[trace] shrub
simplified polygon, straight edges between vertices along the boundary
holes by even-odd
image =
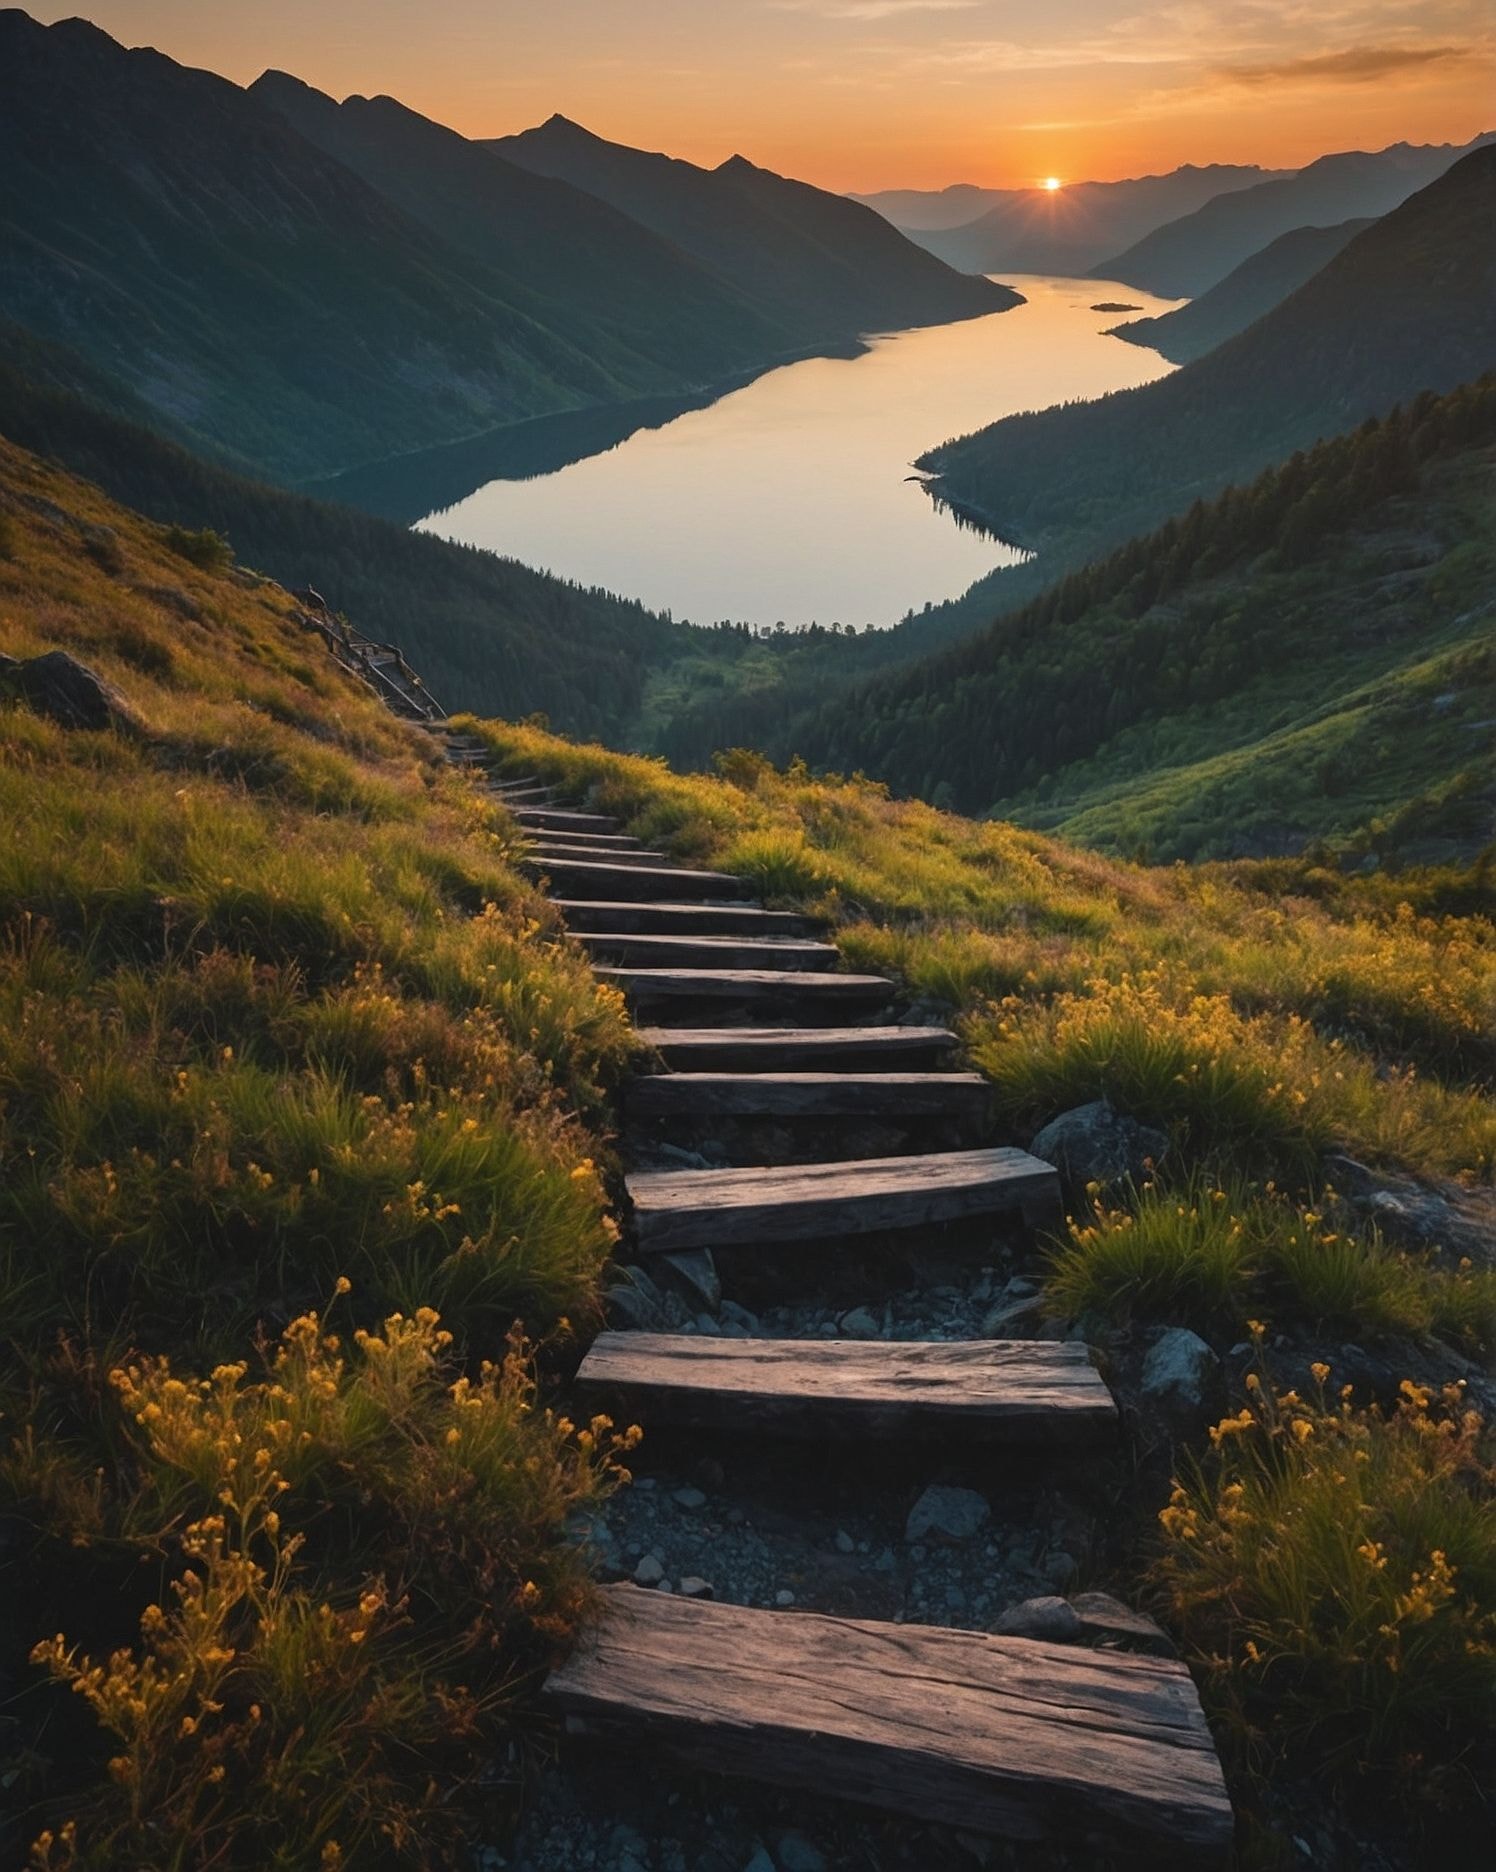
[[[1251,1404],[1213,1430],[1214,1456],[1179,1479],[1161,1521],[1165,1545],[1156,1574],[1189,1641],[1215,1711],[1245,1745],[1332,1775],[1391,1775],[1405,1794],[1440,1800],[1459,1791],[1461,1760],[1489,1749],[1496,1732],[1496,1482],[1491,1434],[1454,1385],[1439,1398],[1405,1380],[1396,1410],[1356,1409],[1345,1392],[1337,1402],[1270,1393],[1253,1375]]]
[[[136,1644],[95,1660],[58,1634],[37,1645],[33,1659],[86,1703],[111,1749],[107,1778],[39,1835],[32,1860],[38,1868],[108,1868],[127,1863],[256,1867],[353,1863],[377,1848],[382,1862],[422,1866],[463,1831],[463,1805],[442,1798],[430,1770],[480,1734],[492,1744],[524,1675],[574,1628],[588,1601],[584,1558],[560,1537],[567,1514],[611,1488],[637,1433],[616,1437],[603,1417],[583,1431],[539,1408],[523,1342],[469,1379],[450,1371],[450,1337],[426,1308],[356,1337],[351,1355],[313,1313],[290,1325],[259,1379],[241,1362],[220,1365],[208,1378],[179,1377],[165,1358],[137,1362],[110,1375],[128,1424],[122,1461],[101,1501],[71,1529],[72,1543],[155,1560]],[[54,1474],[32,1446],[19,1448],[0,1472],[24,1505]]]
[[[233,564],[233,552],[228,540],[209,527],[194,530],[171,524],[163,530],[162,539],[167,548],[205,572],[218,573],[226,571]]]

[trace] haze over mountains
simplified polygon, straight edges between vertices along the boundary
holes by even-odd
[[[1444,173],[1463,156],[1489,142],[1496,133],[1488,132],[1464,145],[1412,146],[1401,142],[1378,152],[1344,152],[1324,156],[1292,176],[1213,198],[1194,211],[1164,225],[1088,270],[1094,277],[1118,280],[1140,289],[1173,298],[1200,295],[1279,236],[1299,227],[1322,227],[1385,214]]]
[[[1015,295],[950,271],[855,204],[741,165],[720,186],[780,231],[772,290],[711,265],[600,200],[534,173],[385,99],[338,104],[276,73],[250,91],[147,50],[128,50],[83,20],[42,27],[18,10],[0,12],[0,219],[8,263],[0,271],[0,314],[80,358],[76,379],[100,373],[176,433],[223,460],[286,480],[308,479],[536,417],[698,387],[805,351],[854,345],[863,331],[1004,309]]]
[[[1074,182],[1052,192],[1033,188],[1006,190],[953,189],[928,197],[902,191],[863,198],[920,245],[958,269],[972,273],[1025,272],[1082,275],[1161,226],[1194,211],[1217,196],[1247,189],[1284,173],[1251,166],[1186,166],[1166,174],[1109,182]],[[972,219],[959,223],[931,222],[952,196],[972,208]]]

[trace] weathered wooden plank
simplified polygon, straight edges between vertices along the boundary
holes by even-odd
[[[635,1078],[624,1088],[624,1109],[633,1118],[716,1116],[807,1118],[854,1116],[906,1118],[949,1115],[971,1120],[984,1116],[990,1107],[991,1087],[979,1074],[960,1072],[706,1072],[676,1071]]]
[[[570,835],[553,834],[541,836],[530,835],[529,850],[533,856],[551,861],[601,862],[638,868],[657,869],[669,867],[673,862],[667,854],[656,850],[610,847],[601,850],[575,841]]]
[[[564,797],[554,787],[539,785],[511,788],[491,787],[490,790],[503,805],[546,806]]]
[[[614,851],[627,852],[644,851],[642,841],[631,835],[614,832],[594,832],[538,828],[532,833],[537,842],[573,845],[602,856]]]
[[[807,1165],[638,1173],[626,1177],[637,1247],[646,1252],[803,1240],[949,1223],[980,1215],[1019,1211],[1030,1224],[1060,1220],[1058,1171],[1016,1147],[999,1147]]]
[[[550,861],[532,867],[543,870],[568,898],[582,898],[591,890],[598,898],[647,900],[742,898],[749,893],[744,879],[722,873],[674,868],[649,869],[596,861],[567,859]]]
[[[890,1063],[905,1065],[940,1058],[957,1045],[957,1037],[944,1027],[885,1025],[812,1029],[792,1027],[686,1028],[640,1026],[636,1036],[668,1065],[679,1070],[794,1072]]]
[[[1113,1437],[1119,1420],[1116,1404],[1082,1344],[1049,1341],[873,1342],[725,1338],[631,1331],[600,1334],[581,1365],[576,1381],[589,1399],[634,1422],[747,1434],[823,1437],[959,1436],[973,1441],[1075,1446]]]
[[[766,969],[616,966],[596,965],[593,973],[623,989],[635,1005],[674,1001],[714,1000],[747,1007],[765,1003],[802,1011],[877,1006],[892,998],[895,984],[880,976]]]
[[[573,930],[574,939],[592,955],[622,965],[822,971],[835,969],[840,954],[834,945],[797,938],[617,933]]]
[[[563,898],[553,900],[574,932],[616,933],[781,935],[799,936],[818,927],[811,919],[792,913],[766,910],[741,904],[582,901]]]
[[[1233,1813],[1191,1677],[1178,1662],[937,1628],[762,1611],[647,1592],[625,1585],[604,1589],[602,1616],[568,1661],[550,1674],[542,1694],[572,1732],[672,1756],[688,1764],[872,1804],[964,1830],[1027,1839],[1101,1839],[1144,1848],[1191,1867],[1220,1864],[1230,1848]]]
[[[618,821],[610,816],[566,808],[531,807],[520,804],[507,807],[522,826],[561,831],[570,830],[604,832],[616,829]]]

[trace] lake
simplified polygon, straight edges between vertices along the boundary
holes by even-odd
[[[938,511],[910,467],[925,449],[1011,413],[1142,384],[1173,368],[1155,352],[1103,335],[1120,317],[1159,313],[1173,305],[1106,281],[1004,276],[1027,300],[1014,310],[965,322],[875,337],[863,356],[800,361],[556,471],[525,479],[496,479],[418,523],[436,534],[508,555],[564,578],[603,587],[695,623],[894,625],[908,610],[961,594],[976,578],[1023,555]],[[1138,304],[1139,314],[1096,313],[1090,306],[1105,299]]]

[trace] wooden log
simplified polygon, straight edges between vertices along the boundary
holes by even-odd
[[[951,1116],[969,1120],[983,1117],[990,1107],[991,1087],[980,1074],[959,1072],[701,1072],[679,1071],[634,1078],[624,1089],[624,1110],[630,1118],[717,1116],[799,1118],[858,1116],[893,1118]]]
[[[550,1674],[542,1694],[573,1734],[619,1742],[653,1761],[661,1751],[697,1769],[725,1772],[877,1806],[971,1832],[1144,1848],[1163,1861],[1193,1868],[1223,1863],[1232,1839],[1232,1813],[1218,1760],[1189,1674],[1179,1662],[938,1628],[762,1611],[621,1587],[604,1588],[602,1616],[568,1661]]]
[[[528,853],[539,861],[563,863],[571,861],[596,862],[656,870],[669,867],[673,862],[667,854],[655,850],[610,847],[602,849],[575,842],[570,835],[529,836]]]
[[[640,852],[645,849],[639,839],[630,835],[613,832],[574,831],[538,828],[533,835],[537,843],[570,845],[592,852],[603,858],[610,852]]]
[[[638,1249],[649,1253],[814,1239],[944,1224],[984,1215],[1017,1211],[1031,1226],[1060,1222],[1059,1173],[1051,1166],[1012,1146],[807,1165],[635,1173],[624,1179],[634,1208],[633,1225]]]
[[[685,1028],[642,1026],[636,1029],[638,1039],[671,1068],[682,1070],[793,1072],[897,1063],[906,1066],[939,1059],[957,1045],[957,1037],[944,1027],[884,1025],[808,1029],[795,1027]]]
[[[739,937],[723,935],[684,935],[573,931],[574,939],[592,955],[614,964],[718,969],[727,968],[815,971],[834,970],[840,958],[834,945],[803,939],[768,937]]]
[[[672,868],[651,869],[587,860],[531,861],[530,868],[546,874],[558,888],[558,894],[571,898],[585,898],[590,891],[598,898],[672,901],[687,897],[700,900],[745,898],[749,888],[743,879],[723,873]]]
[[[772,911],[739,904],[585,901],[561,898],[553,900],[572,931],[600,933],[762,935],[802,936],[818,926],[810,919],[793,913]]]
[[[605,832],[617,829],[618,821],[606,815],[565,808],[532,807],[521,805],[513,805],[508,807],[515,819],[524,827],[563,831],[567,830]]]
[[[1117,1406],[1082,1344],[1049,1341],[881,1342],[717,1338],[694,1335],[627,1331],[600,1334],[576,1376],[590,1408],[606,1408],[631,1422],[734,1433],[819,1438],[955,1437],[985,1443],[1075,1446],[1113,1438],[1118,1424]]]
[[[666,1001],[717,1001],[747,1007],[768,1003],[806,1013],[881,1005],[893,997],[894,983],[880,976],[748,968],[622,967],[598,965],[593,973],[621,988],[635,1005],[648,1005]]]

